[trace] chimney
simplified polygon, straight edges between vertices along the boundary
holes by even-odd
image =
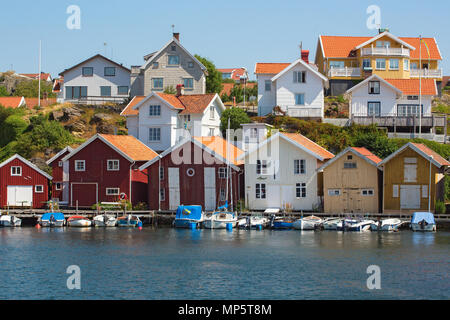
[[[184,85],[182,84],[178,84],[176,87],[177,92],[176,96],[178,97],[183,95],[184,93]]]
[[[173,37],[178,41],[180,41],[180,33],[173,33]]]
[[[301,59],[307,63],[308,65],[309,63],[309,50],[301,50]]]

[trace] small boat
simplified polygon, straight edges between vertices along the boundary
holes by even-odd
[[[414,231],[421,231],[425,232],[426,231],[431,232],[436,231],[436,223],[434,217],[434,215],[430,212],[414,212],[412,216],[411,223],[411,229]]]
[[[14,216],[8,215],[2,215],[0,218],[0,227],[20,227],[22,222],[22,220]]]
[[[270,225],[272,229],[281,230],[285,230],[292,229],[293,227],[294,220],[290,218],[282,217],[277,217],[274,215],[272,215],[270,223]]]
[[[215,212],[209,217],[203,221],[203,227],[207,229],[217,229],[234,228],[237,224],[237,218],[235,213],[234,212],[224,211],[218,211],[216,212]]]
[[[314,230],[322,223],[322,219],[318,217],[314,216],[309,216],[296,220],[293,224],[293,228],[299,230]]]
[[[371,230],[374,231],[398,231],[398,229],[403,223],[400,219],[394,218],[393,219],[389,219],[379,220],[379,221],[372,224],[371,225]]]
[[[127,216],[123,216],[118,218],[117,221],[117,226],[120,227],[135,227],[139,225],[142,225],[142,223],[138,217],[137,216],[133,216],[129,214]]]
[[[244,229],[256,229],[260,230],[267,227],[269,225],[270,221],[268,218],[264,217],[261,215],[253,215],[238,220],[238,227]]]
[[[71,227],[90,227],[92,223],[91,220],[86,217],[80,216],[74,215],[76,216],[72,216],[67,219],[67,225]]]
[[[65,224],[65,218],[63,213],[57,212],[48,212],[50,213],[45,213],[41,216],[39,220],[39,224],[43,227],[63,227]]]
[[[376,223],[372,220],[360,220],[348,219],[344,219],[344,220],[338,223],[337,226],[337,231],[341,231],[362,232],[370,230],[371,224]]]
[[[176,217],[174,221],[174,226],[177,228],[189,228],[194,229],[198,228],[199,224],[204,221],[204,215],[202,211],[202,207],[198,205],[184,206],[182,205],[177,208]]]
[[[324,230],[337,230],[337,225],[343,220],[339,218],[327,218],[329,219],[325,219],[322,223],[322,226]]]
[[[96,227],[115,227],[117,222],[116,216],[104,214],[102,215],[98,215],[93,218],[93,222]]]

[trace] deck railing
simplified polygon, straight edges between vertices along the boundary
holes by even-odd
[[[419,78],[419,76],[423,77],[424,78],[442,78],[443,74],[443,73],[442,69],[411,69],[410,72],[410,77],[415,78]]]
[[[371,48],[363,48],[361,52],[362,56],[369,56],[378,55],[387,56],[400,56],[409,57],[410,55],[410,50],[406,48],[399,48],[379,47],[375,47]]]
[[[351,119],[355,124],[366,125],[376,124],[376,125],[384,127],[392,127],[396,126],[401,127],[410,127],[419,126],[419,115],[399,115],[392,113],[387,114],[377,114],[373,115],[361,114],[352,114]],[[439,116],[432,114],[434,115],[422,115],[420,121],[422,127],[444,127],[446,122],[446,116]]]
[[[328,72],[328,76],[331,77],[361,77],[361,72],[360,68],[346,67],[344,68],[331,68]]]

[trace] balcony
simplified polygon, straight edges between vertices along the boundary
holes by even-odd
[[[372,48],[362,48],[361,55],[364,56],[394,56],[409,57],[410,55],[410,50],[406,48],[400,48],[378,47],[374,47]]]
[[[361,76],[361,72],[360,68],[344,67],[346,68],[331,68],[328,72],[328,77],[332,78],[333,77],[350,77],[360,78]]]
[[[387,114],[385,115],[353,115],[351,119],[353,123],[361,125],[368,125],[375,124],[380,127],[414,127],[419,126],[419,119],[418,115],[402,116],[398,116],[394,114]],[[446,120],[446,116],[422,116],[420,120],[422,127],[445,127]]]
[[[411,69],[410,72],[410,77],[413,78],[419,78],[420,75],[423,78],[441,78],[443,77],[443,73],[442,69]]]

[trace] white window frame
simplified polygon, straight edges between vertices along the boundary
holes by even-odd
[[[63,161],[58,161],[58,167],[63,167]]]
[[[381,58],[377,58],[379,59],[376,59],[376,70],[386,70],[386,59]],[[384,64],[384,67],[379,66],[379,62]]]
[[[62,183],[58,182],[56,182],[55,185],[55,190],[58,191],[62,190]]]
[[[372,66],[371,59],[363,59],[363,70],[372,70]],[[368,62],[369,66],[365,66],[365,62]]]
[[[389,69],[392,70],[399,70],[400,68],[400,60],[396,58],[393,58],[389,59]],[[392,64],[393,61],[397,61],[397,67],[393,67]]]
[[[149,142],[161,142],[161,128],[159,127],[149,127],[149,134],[148,138]],[[152,136],[150,133],[151,130],[158,130],[159,132],[159,140],[154,139],[150,139],[153,137]]]
[[[306,174],[306,160],[304,159],[295,159],[294,162],[294,173],[295,175],[299,175]],[[302,171],[302,167],[303,165],[303,169]]]
[[[380,94],[381,92],[381,86],[380,81],[369,81],[368,86],[368,93],[371,94]],[[376,90],[377,88],[378,90],[378,91]],[[376,85],[377,83],[377,87]]]
[[[215,119],[215,107],[216,106],[212,105],[210,107],[210,119],[213,120]]]
[[[264,183],[257,183],[255,186],[255,198],[258,199],[266,199],[267,194],[266,191],[266,184]],[[264,189],[264,193],[262,192]]]
[[[180,56],[178,55],[173,54],[169,54],[168,56],[167,65],[170,66],[179,66],[180,64]],[[177,57],[178,61],[176,64],[170,63],[171,57]]]
[[[117,159],[111,159],[107,160],[107,171],[120,171],[120,161]],[[112,163],[113,165],[113,169],[110,169],[110,163]],[[114,164],[116,163],[117,163],[117,168],[114,168]]]
[[[86,171],[86,167],[85,160],[75,160],[74,164],[75,168],[75,171],[78,172],[84,172]],[[83,168],[81,169],[78,168],[78,164],[82,164],[81,163],[83,164]]]
[[[404,59],[403,62],[404,71],[409,71],[409,61],[408,59]]]
[[[307,194],[306,183],[296,183],[295,191],[296,193],[295,195],[296,199],[303,199],[307,197]],[[300,195],[300,196],[298,195],[299,193]]]
[[[257,139],[258,137],[258,129],[256,128],[250,128],[250,138],[253,139]]]
[[[120,188],[106,188],[105,193],[106,191],[106,196],[119,196],[120,194]],[[109,191],[110,191],[113,190],[117,192],[114,193],[109,193]]]
[[[161,115],[161,105],[150,105],[149,108],[149,117],[160,117]]]
[[[328,196],[340,196],[341,194],[341,190],[339,189],[328,189]]]
[[[227,179],[228,177],[228,171],[226,167],[220,167],[218,171],[219,178],[222,179]]]
[[[256,169],[256,174],[261,175],[267,175],[269,170],[268,171],[269,165],[269,161],[267,160],[257,160]]]
[[[209,128],[209,136],[215,136],[215,128]]]
[[[306,71],[294,71],[293,73],[294,77],[293,82],[296,83],[306,83]]]
[[[399,185],[394,185],[392,186],[393,188],[393,192],[392,197],[395,198],[399,198]]]
[[[11,166],[11,176],[22,176],[22,166]],[[18,174],[17,172],[17,168],[20,172]]]
[[[34,189],[35,193],[44,193],[44,186],[42,185],[35,185],[35,188]],[[38,190],[38,186],[39,188],[42,190]]]
[[[374,189],[362,189],[361,192],[361,196],[365,196],[366,197],[370,196],[374,196]]]

